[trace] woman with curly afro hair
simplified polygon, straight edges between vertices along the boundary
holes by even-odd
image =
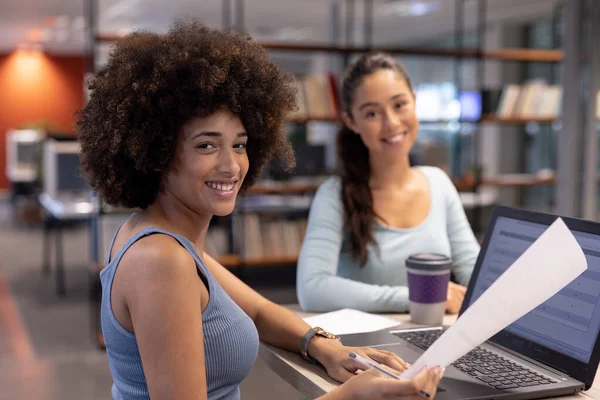
[[[390,395],[414,397],[421,390],[434,394],[441,375],[439,368],[426,369],[413,380],[390,380],[373,371],[354,375],[362,366],[348,356],[350,350],[400,371],[407,365],[394,354],[366,348],[350,348],[320,330],[312,328],[290,311],[263,298],[203,251],[206,232],[212,215],[225,216],[233,211],[237,194],[255,181],[263,165],[275,156],[293,165],[292,151],[282,131],[286,116],[295,108],[295,94],[290,76],[273,63],[264,49],[242,33],[225,33],[209,29],[194,21],[179,21],[165,35],[144,31],[131,34],[116,44],[108,61],[88,83],[92,94],[77,123],[81,147],[81,169],[95,191],[110,204],[142,209],[129,217],[116,232],[101,276],[102,288],[101,321],[113,383],[113,399],[239,399],[239,384],[254,365],[260,340],[320,362],[334,380],[349,381],[321,398],[326,399],[356,398],[375,399]]]

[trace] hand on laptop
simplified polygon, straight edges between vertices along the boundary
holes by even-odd
[[[320,400],[335,400],[339,399],[350,400],[370,400],[385,399],[412,400],[428,398],[426,399],[434,399],[440,381],[443,375],[443,371],[438,367],[430,368],[425,367],[418,375],[411,379],[406,379],[398,380],[390,378],[374,369],[370,369],[353,377],[335,390],[320,398]]]
[[[314,344],[320,347],[312,347],[312,354],[324,367],[330,377],[340,382],[344,382],[355,376],[357,371],[363,369],[363,366],[357,361],[349,357],[349,353],[353,352],[361,356],[372,360],[387,367],[395,373],[400,374],[410,366],[396,354],[392,352],[365,347],[352,347],[344,346],[340,341],[328,340],[325,339],[320,341],[314,340]]]
[[[460,285],[449,281],[449,283],[446,306],[446,311],[451,314],[456,314],[460,311],[466,292],[467,287]]]

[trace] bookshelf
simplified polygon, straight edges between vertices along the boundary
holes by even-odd
[[[301,184],[288,182],[274,183],[270,183],[260,182],[249,188],[244,194],[249,195],[265,195],[269,194],[274,195],[287,195],[308,194],[315,193],[322,181],[320,180],[316,180],[312,182],[302,183]]]
[[[509,125],[523,125],[528,123],[549,124],[556,122],[559,119],[555,117],[543,117],[545,118],[535,117],[530,118],[524,117],[502,117],[492,114],[486,114],[482,116],[480,121],[486,123],[491,123]]]
[[[279,257],[262,257],[254,259],[251,258],[241,261],[240,265],[244,266],[253,267],[264,267],[286,265],[295,265],[297,261],[298,256],[281,256]]]
[[[309,122],[315,121],[324,122],[337,122],[340,120],[336,117],[294,117],[292,118],[288,118],[287,121],[289,123],[303,124]]]
[[[488,50],[481,52],[475,49],[440,49],[403,47],[366,47],[322,45],[288,44],[284,43],[258,42],[265,48],[272,51],[301,52],[322,52],[331,54],[348,55],[363,53],[374,50],[387,52],[395,55],[436,57],[463,58],[472,58],[496,60],[531,62],[558,62],[562,60],[563,56],[562,52],[558,50],[546,50],[515,48]],[[95,35],[97,42],[116,42],[123,36],[117,35],[105,35]]]

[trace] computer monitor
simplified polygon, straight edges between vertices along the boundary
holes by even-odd
[[[48,139],[44,145],[44,191],[53,197],[67,193],[82,193],[90,190],[89,186],[81,175],[79,159],[79,142],[75,140],[62,140]]]
[[[481,93],[478,91],[461,91],[459,95],[460,111],[460,119],[467,121],[476,121],[480,119],[482,110],[482,104]]]
[[[514,335],[584,363],[588,363],[593,352],[600,323],[600,232],[590,232],[573,225],[569,228],[585,254],[588,265],[587,270],[555,295],[527,314],[507,327],[504,332]],[[547,223],[503,215],[495,220],[471,296],[467,301],[467,305],[473,304],[497,278],[505,272],[508,268],[548,227]],[[543,275],[539,279],[546,279]]]
[[[38,176],[41,160],[42,144],[45,136],[42,130],[28,129],[20,129],[16,130],[11,130],[7,132],[6,141],[6,173],[10,182],[34,182],[38,180]]]

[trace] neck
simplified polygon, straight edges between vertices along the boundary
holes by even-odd
[[[193,243],[199,255],[201,256],[204,248],[205,238],[212,215],[202,215],[187,206],[176,197],[168,193],[160,193],[156,201],[144,212],[147,219],[164,223],[169,230],[185,237]]]
[[[370,156],[370,165],[371,171],[369,183],[372,189],[378,189],[386,187],[400,187],[405,185],[409,180],[411,173],[411,169],[408,155],[401,157],[396,157],[390,160],[386,157],[374,156]]]

